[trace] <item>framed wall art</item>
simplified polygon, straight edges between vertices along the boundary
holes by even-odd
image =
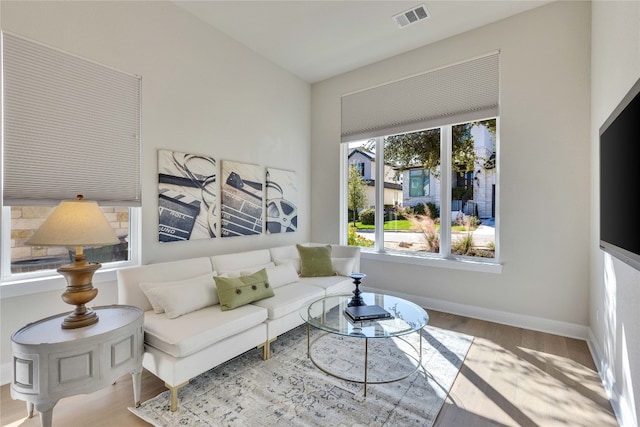
[[[216,237],[216,223],[218,204],[218,190],[216,180],[216,160],[212,157],[166,150],[158,150],[158,188],[159,224],[158,237],[160,242],[172,242]]]
[[[223,160],[221,168],[221,193],[222,197],[221,210],[221,237],[228,237],[261,234],[263,230],[263,174],[259,166],[238,162]]]
[[[266,227],[267,233],[280,233],[293,232],[297,231],[297,205],[298,191],[295,172],[273,168],[267,168],[266,177]]]

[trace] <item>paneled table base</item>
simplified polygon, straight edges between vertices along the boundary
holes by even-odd
[[[142,369],[143,343],[143,312],[138,307],[119,305],[93,308],[99,319],[97,323],[77,329],[62,329],[61,325],[66,313],[46,318],[21,328],[12,335],[13,367],[13,380],[11,386],[11,398],[26,401],[27,414],[31,419],[35,408],[40,414],[41,426],[48,427],[52,425],[53,408],[61,398],[81,394],[88,394],[112,384],[121,376],[131,372],[134,391],[134,404],[139,407]]]

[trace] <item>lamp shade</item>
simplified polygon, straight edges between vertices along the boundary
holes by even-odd
[[[41,226],[26,243],[35,246],[85,247],[114,245],[120,242],[103,213],[96,202],[82,200],[79,195],[79,200],[67,200],[60,203],[47,218]]]

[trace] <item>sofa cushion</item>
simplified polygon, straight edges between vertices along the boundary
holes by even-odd
[[[268,309],[268,319],[277,319],[293,312],[297,312],[311,302],[325,296],[325,290],[319,287],[304,283],[294,282],[280,287],[276,289],[274,297],[251,303],[254,305]]]
[[[230,277],[238,277],[252,274],[262,269],[266,269],[275,267],[275,262],[269,262],[263,264],[247,267],[241,269],[233,270],[226,270],[225,273]]]
[[[175,261],[163,262],[127,268],[118,269],[116,273],[117,277],[118,299],[118,304],[132,305],[140,308],[144,311],[153,309],[147,297],[141,288],[139,283],[148,282],[160,282],[184,280],[187,278],[196,277],[207,274],[212,275],[214,270],[209,257],[201,257],[197,258],[192,258]]]
[[[355,286],[350,278],[342,276],[333,276],[329,277],[321,277],[299,278],[299,282],[323,288],[327,295],[344,294],[351,294],[355,288]]]
[[[216,285],[222,311],[230,310],[250,303],[256,301],[274,296],[274,292],[270,285],[266,270],[264,268],[252,274],[241,276],[237,278],[233,278],[215,277]]]
[[[173,319],[196,310],[219,303],[219,300],[213,278],[209,276],[209,282],[199,282],[195,281],[184,284],[171,286],[164,286],[152,288],[147,291],[149,298],[160,305],[168,318]]]
[[[212,269],[221,273],[228,272],[238,272],[253,268],[260,268],[266,264],[272,262],[270,251],[267,249],[261,249],[259,250],[255,250],[235,253],[223,254],[211,256]]]
[[[203,287],[203,285],[210,285],[213,291],[210,296],[214,300],[209,305],[217,304],[219,302],[214,283],[213,276],[217,273],[213,272],[210,272],[205,274],[194,277],[179,280],[165,281],[141,282],[139,285],[152,306],[155,313],[162,313],[165,311],[158,299],[161,294],[160,292],[153,292],[153,289],[169,287],[179,287],[189,293],[188,289],[199,289]]]
[[[343,276],[349,276],[353,271],[355,263],[355,259],[351,258],[331,258],[332,262],[333,270],[336,274]]]
[[[278,266],[289,264],[295,269],[297,275],[298,274],[299,274],[301,270],[300,258],[293,257],[291,258],[277,258],[274,260],[277,267]]]
[[[300,245],[296,245],[300,258],[301,266],[300,277],[307,277],[330,276],[334,274],[331,258],[331,245],[312,247],[308,247]]]
[[[266,269],[267,274],[269,279],[269,283],[273,289],[275,289],[281,286],[298,281],[298,274],[294,267],[290,262],[285,264]]]
[[[144,312],[145,343],[175,357],[184,357],[199,351],[217,342],[240,333],[267,320],[267,309],[255,306],[249,304],[231,311],[222,311],[220,305],[210,306],[170,320],[165,314],[156,314],[151,310]]]

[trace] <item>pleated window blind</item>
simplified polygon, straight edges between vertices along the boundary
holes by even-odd
[[[141,206],[140,169],[140,116],[141,78],[119,71],[11,34],[2,33],[3,109],[3,205],[55,205],[62,199],[74,199],[78,193],[88,200],[94,200],[104,205]]]
[[[499,53],[495,52],[482,57],[438,69],[375,87],[342,96],[341,103],[341,142],[351,142],[370,138],[397,134],[483,119],[498,116],[499,102]]]

